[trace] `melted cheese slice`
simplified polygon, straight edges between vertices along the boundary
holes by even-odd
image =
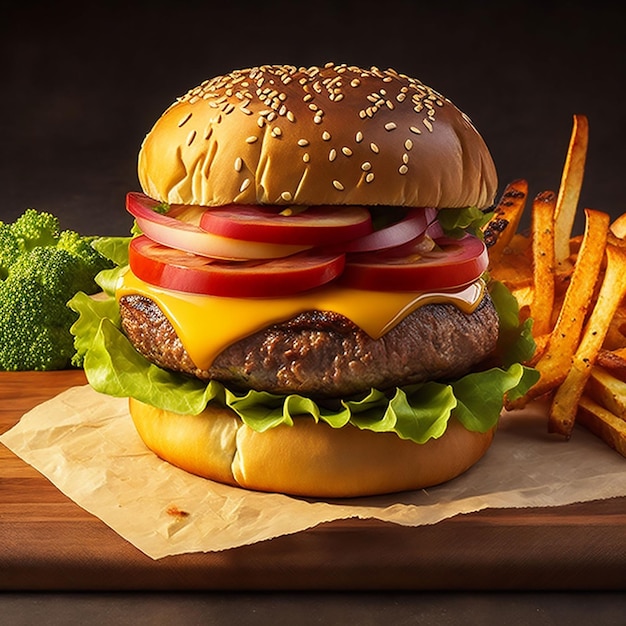
[[[139,279],[129,270],[124,276],[117,290],[117,298],[133,294],[145,296],[157,303],[172,325],[192,360],[199,368],[208,369],[216,356],[228,346],[239,340],[273,324],[288,320],[303,312],[313,310],[332,311],[344,316],[377,340],[418,307],[434,303],[451,303],[467,313],[471,313],[481,301],[484,291],[484,282],[480,280],[460,290],[452,292],[387,292],[352,289],[332,284],[299,294],[277,298],[231,298],[191,294],[156,287]]]

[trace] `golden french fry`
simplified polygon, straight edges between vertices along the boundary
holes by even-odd
[[[626,240],[626,213],[624,213],[613,221],[610,227],[611,232],[620,240]]]
[[[622,455],[626,457],[626,422],[615,415],[609,410],[599,404],[585,394],[580,399],[577,415],[577,421]]]
[[[626,383],[615,376],[608,370],[596,364],[591,370],[591,373],[585,389],[585,393],[622,420],[626,420]]]
[[[583,325],[592,302],[595,289],[598,281],[605,252],[609,223],[609,215],[589,209],[585,211],[586,225],[582,242],[570,281],[554,327],[548,338],[542,354],[535,366],[541,376],[540,380],[529,392],[528,399],[540,396],[559,385],[566,377],[571,365],[572,358],[579,344]]]
[[[549,413],[549,431],[561,434],[569,439],[575,420],[577,406],[603,343],[609,324],[626,293],[626,249],[610,245],[606,246],[607,265],[599,295],[584,331],[583,337],[572,359],[572,366],[567,376],[556,392]]]
[[[518,288],[532,287],[533,281],[531,242],[530,238],[519,234],[515,234],[502,254],[497,260],[497,262],[490,261],[490,273],[493,278],[505,284],[512,291]]]
[[[534,200],[532,210],[532,221],[531,226],[532,234],[533,272],[533,298],[530,309],[534,321],[533,326],[533,333],[539,335],[550,333],[552,322],[552,312],[555,292],[554,219],[556,197],[553,192],[542,192]]]
[[[503,193],[494,211],[493,217],[483,228],[484,241],[489,249],[490,262],[492,265],[497,263],[515,235],[524,210],[528,193],[528,186],[527,181],[520,179],[508,184]]]
[[[573,121],[573,127],[559,190],[555,214],[555,258],[557,263],[561,263],[567,259],[570,253],[569,244],[583,180],[588,143],[588,121],[585,115],[575,115]]]
[[[615,351],[626,347],[626,309],[619,307],[612,320],[603,345],[604,349]]]
[[[596,363],[601,367],[609,371],[614,375],[622,380],[626,381],[626,348],[621,348],[616,350],[608,350],[604,349],[600,350]]]

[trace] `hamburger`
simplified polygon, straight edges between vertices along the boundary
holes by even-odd
[[[100,241],[100,250],[120,265],[100,279],[110,298],[97,302],[79,294],[69,305],[81,314],[73,330],[89,382],[100,392],[129,398],[129,413],[144,443],[163,459],[199,476],[250,489],[313,497],[353,497],[429,487],[454,478],[475,464],[491,445],[505,395],[523,394],[536,378],[519,362],[530,334],[518,326],[514,300],[487,280],[488,253],[479,231],[497,190],[496,171],[487,146],[466,115],[435,90],[395,70],[328,64],[323,67],[260,66],[209,79],[176,100],[156,122],[143,141],[137,162],[141,192],[129,192],[126,203],[138,226],[130,239]]]

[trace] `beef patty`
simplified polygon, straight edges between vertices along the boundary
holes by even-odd
[[[194,364],[169,321],[154,301],[141,295],[128,295],[120,299],[122,327],[137,350],[152,362],[164,368],[185,373],[204,380],[215,379],[235,388],[260,390],[277,393],[297,393],[318,398],[345,397],[374,388],[383,390],[397,386],[430,380],[444,380],[460,376],[482,361],[494,350],[498,333],[498,318],[492,301],[487,294],[472,314],[466,314],[451,304],[430,304],[418,308],[380,339],[374,340],[348,319],[336,313],[320,311],[304,312],[285,322],[272,325],[227,347],[215,360],[208,370],[200,369]],[[219,328],[211,328],[207,332],[219,332]]]

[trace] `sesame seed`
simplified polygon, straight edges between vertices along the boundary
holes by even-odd
[[[363,139],[363,134],[361,131],[357,131],[355,138],[356,143],[360,143]]]
[[[359,117],[362,119],[364,119],[366,116],[367,115],[365,110],[360,110],[359,113]]]
[[[187,146],[190,146],[192,142],[193,142],[195,138],[197,133],[196,130],[193,130],[188,134],[187,139]]]
[[[250,178],[246,178],[242,183],[239,190],[241,192],[245,191],[249,186],[251,182]]]
[[[265,118],[264,118],[260,116],[257,120],[257,125],[262,129],[265,124]]]
[[[409,157],[407,153],[404,153],[402,157],[402,159],[404,164],[408,164],[409,160]]]
[[[402,102],[406,99],[406,93],[402,93],[401,91],[396,97],[397,102],[401,103]]]
[[[406,150],[409,151],[412,149],[413,145],[413,143],[411,139],[406,139],[405,143],[404,144]]]
[[[349,157],[350,156],[353,154],[352,150],[348,147],[344,146],[341,150],[344,155]]]
[[[322,134],[322,139],[325,141],[329,141],[331,138],[331,136],[329,132],[325,130]]]
[[[232,103],[228,103],[223,109],[225,114],[229,114],[230,113],[234,110],[235,107]]]
[[[370,143],[370,148],[372,151],[373,152],[377,154],[379,153],[379,147],[374,143]]]
[[[365,179],[366,183],[371,183],[374,179],[374,174],[371,172],[370,172],[366,175]]]
[[[285,191],[281,193],[281,199],[288,202],[292,200],[292,195],[289,191]]]
[[[397,128],[397,127],[396,123],[392,122],[387,122],[384,127],[386,131],[391,131]]]
[[[334,97],[334,101],[337,102],[341,101],[344,97],[344,94],[340,93]]]
[[[408,171],[408,167],[406,164],[402,164],[404,165],[400,166],[399,170],[398,170],[401,175],[403,175],[407,173]]]
[[[243,106],[241,106],[240,109],[240,111],[247,115],[252,115],[253,113],[252,111],[247,108]]]
[[[278,127],[273,127],[271,131],[271,135],[276,138],[279,138],[282,134],[282,132],[280,128]]]
[[[337,154],[335,149],[333,148],[332,148],[329,153],[328,157],[331,162],[335,160]]]
[[[246,142],[249,144],[255,143],[258,139],[258,137],[253,135],[246,138]]]
[[[305,102],[308,102],[314,98],[313,94],[308,93],[303,97],[303,101]]]
[[[297,143],[300,147],[305,147],[309,145],[309,141],[305,139],[299,139]]]
[[[370,162],[367,161],[363,163],[362,162],[361,169],[364,171],[368,171],[370,170],[372,166]]]
[[[332,183],[336,190],[342,191],[344,190],[344,186],[343,185],[340,181],[336,180],[333,180]]]
[[[430,132],[433,132],[433,126],[430,120],[426,119],[423,119],[423,123]]]
[[[411,126],[409,130],[415,134],[421,134],[421,130],[414,126]]]
[[[286,118],[291,122],[295,122],[295,117],[292,111],[288,110],[286,114]]]
[[[236,172],[240,172],[242,168],[243,164],[242,158],[238,157],[235,160],[234,164],[234,168]]]
[[[315,124],[320,124],[322,121],[322,117],[318,115],[316,115],[313,120]]]
[[[310,161],[310,157],[309,153],[304,153],[302,158],[303,162],[307,163]]]
[[[190,111],[189,113],[180,120],[178,124],[178,127],[181,127],[191,118],[192,114]]]
[[[358,78],[354,78],[350,83],[350,86],[354,88],[358,87],[360,85],[360,81]]]

